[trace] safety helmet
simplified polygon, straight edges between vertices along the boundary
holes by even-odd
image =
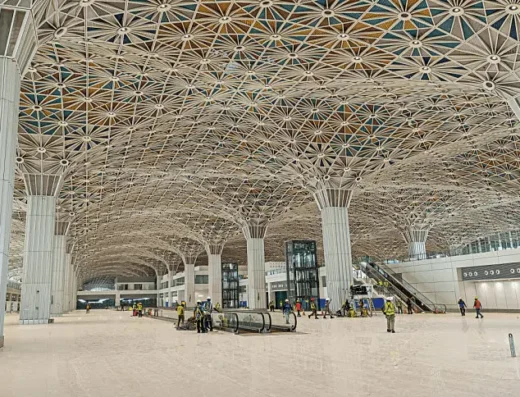
[[[314,301],[314,297],[310,297],[312,298],[309,300]]]
[[[211,296],[210,298],[208,295],[207,300],[211,300]]]
[[[326,298],[326,301],[330,301],[330,299],[328,298]]]
[[[195,303],[200,304],[201,302],[201,300],[197,300],[197,302]]]
[[[478,297],[475,297],[475,300],[478,300]]]
[[[394,299],[392,298],[394,297],[390,296],[386,298],[387,301],[391,301]]]
[[[289,302],[289,300],[287,299],[285,299],[285,302]]]

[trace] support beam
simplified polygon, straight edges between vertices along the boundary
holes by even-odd
[[[321,188],[315,192],[314,196],[321,213],[325,265],[327,270],[327,294],[333,308],[339,309],[350,293],[350,288],[353,283],[351,246],[349,224],[348,209],[352,196],[352,191],[339,189]]]
[[[52,263],[54,243],[56,197],[50,196],[28,196],[25,243],[24,250],[22,296],[20,318],[20,324],[47,324],[50,317],[52,278]]]
[[[243,228],[243,232],[247,242],[247,257],[248,279],[248,307],[251,309],[267,309],[265,279],[265,252],[264,241],[267,229],[267,225],[264,222],[246,223]]]
[[[63,303],[63,307],[64,313],[70,312],[71,292],[72,294],[71,281],[71,267],[70,263],[71,259],[71,254],[66,252],[65,256],[64,271],[64,280]]]

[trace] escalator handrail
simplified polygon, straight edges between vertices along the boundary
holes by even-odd
[[[270,332],[272,327],[272,318],[269,312],[266,312],[265,314],[267,314],[268,318],[268,326],[266,330],[265,328],[265,332]],[[263,312],[262,314],[264,317],[264,314]],[[265,317],[264,319],[264,324],[265,322]]]
[[[435,308],[435,303],[430,300],[426,297],[410,284],[404,280],[401,281],[397,279],[392,275],[376,264],[374,263],[370,263],[368,264],[378,272],[390,282],[395,285],[401,283],[405,289],[410,289],[413,291],[409,291],[417,300],[417,295],[418,295],[422,303],[426,306],[433,312]]]
[[[384,281],[388,281],[390,286],[395,294],[404,302],[407,302],[409,296],[403,292],[395,285],[396,283],[391,281],[386,278],[383,273],[379,271],[374,268],[367,268],[368,270],[367,274],[374,278],[378,281],[382,279]],[[424,309],[416,302],[412,300],[412,305],[416,307],[419,311],[424,312]],[[409,294],[413,295],[413,292],[408,291]],[[431,307],[429,310],[433,310]]]
[[[238,316],[240,314],[248,314],[246,313],[260,314],[262,319],[262,327],[257,331],[260,333],[264,332],[264,331],[266,327],[266,322],[264,314],[268,312],[256,311],[249,312],[247,311],[226,311],[226,313],[233,313]],[[251,329],[251,328],[244,325],[243,327],[242,325],[242,329]]]
[[[436,304],[429,299],[412,285],[408,282],[406,280],[402,279],[403,280],[397,280],[400,282],[407,288],[415,295],[419,295],[421,298],[421,300],[430,305],[434,307]],[[383,270],[386,274],[390,275],[393,279],[396,279],[395,275],[395,271],[388,266],[386,265],[382,266],[376,264],[377,267]]]
[[[239,319],[237,314],[233,312],[228,312],[224,313],[216,312],[215,315],[225,315],[229,314],[230,315],[234,315],[236,322],[236,327],[224,327],[222,326],[222,328],[226,328],[231,329],[233,333],[237,334],[239,333],[240,325]],[[222,324],[223,326],[223,323],[221,323]]]

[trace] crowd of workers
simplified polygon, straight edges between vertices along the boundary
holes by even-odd
[[[181,303],[175,302],[173,308],[177,310],[178,320],[177,325],[177,329],[183,329],[187,330],[192,329],[192,326],[195,325],[198,333],[205,333],[213,331],[213,325],[212,314],[214,311],[221,312],[220,304],[218,302],[214,307],[210,297],[209,296],[205,302],[198,300],[193,312],[193,316],[186,321],[185,320],[186,302],[182,301]]]

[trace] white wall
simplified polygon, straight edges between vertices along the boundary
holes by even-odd
[[[397,264],[387,265],[397,273],[402,273],[404,279],[435,303],[444,304],[451,309],[457,309],[456,302],[460,296],[464,299],[471,308],[475,295],[479,297],[484,307],[491,309],[504,309],[508,310],[520,308],[515,288],[516,282],[520,287],[520,280],[514,281],[463,282],[459,268],[471,266],[482,266],[520,262],[520,249],[509,249],[491,252],[425,260],[405,262]]]

